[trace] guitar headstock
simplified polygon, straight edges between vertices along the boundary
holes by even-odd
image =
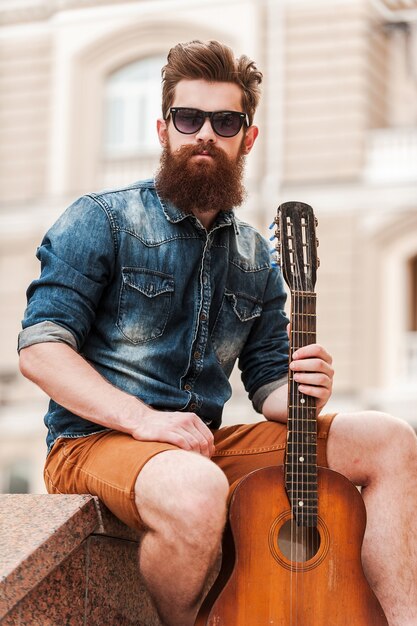
[[[316,271],[319,265],[317,254],[318,241],[316,237],[316,230],[317,220],[314,215],[312,207],[307,204],[299,202],[285,202],[278,207],[276,217],[274,221],[277,226],[275,232],[278,242],[275,246],[279,257],[278,261],[281,266],[285,280],[291,290],[296,291],[313,292],[316,281]]]

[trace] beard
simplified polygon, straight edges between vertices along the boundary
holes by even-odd
[[[195,145],[184,145],[173,153],[168,143],[164,148],[161,156],[159,169],[156,178],[156,187],[159,194],[163,199],[168,200],[181,210],[187,213],[195,211],[202,213],[225,211],[230,211],[234,208],[241,205],[246,196],[246,192],[243,183],[243,178],[245,159],[243,141],[236,159],[230,159],[223,150],[208,142]],[[195,155],[202,154],[204,152],[213,158],[191,159]]]

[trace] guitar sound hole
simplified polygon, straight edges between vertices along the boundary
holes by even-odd
[[[315,556],[320,548],[321,538],[317,527],[310,527],[298,526],[293,519],[289,519],[280,528],[277,539],[279,549],[285,558],[293,562],[306,562]]]

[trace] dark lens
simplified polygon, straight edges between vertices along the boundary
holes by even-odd
[[[187,134],[191,134],[197,132],[202,126],[204,122],[204,117],[201,111],[195,109],[183,108],[176,111],[174,120],[175,126],[179,132]]]
[[[235,136],[240,130],[242,126],[243,119],[238,112],[214,112],[212,119],[213,127],[216,133],[220,135],[220,136],[229,137]]]

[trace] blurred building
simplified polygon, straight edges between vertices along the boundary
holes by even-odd
[[[3,0],[0,6],[0,149],[1,153],[0,264],[0,491],[41,491],[45,433],[42,421],[47,399],[18,373],[16,342],[25,305],[25,289],[39,271],[34,252],[48,226],[80,193],[120,186],[154,173],[159,155],[154,122],[160,114],[160,71],[170,47],[179,41],[217,38],[232,46],[236,54],[248,53],[264,72],[264,96],[255,121],[262,131],[247,166],[248,202],[238,213],[265,233],[279,203],[295,199],[312,204],[319,219],[318,338],[334,356],[336,379],[331,409],[379,408],[417,424],[417,0],[143,0]],[[254,417],[237,375],[233,374],[235,396],[226,409],[226,421],[245,421]]]

